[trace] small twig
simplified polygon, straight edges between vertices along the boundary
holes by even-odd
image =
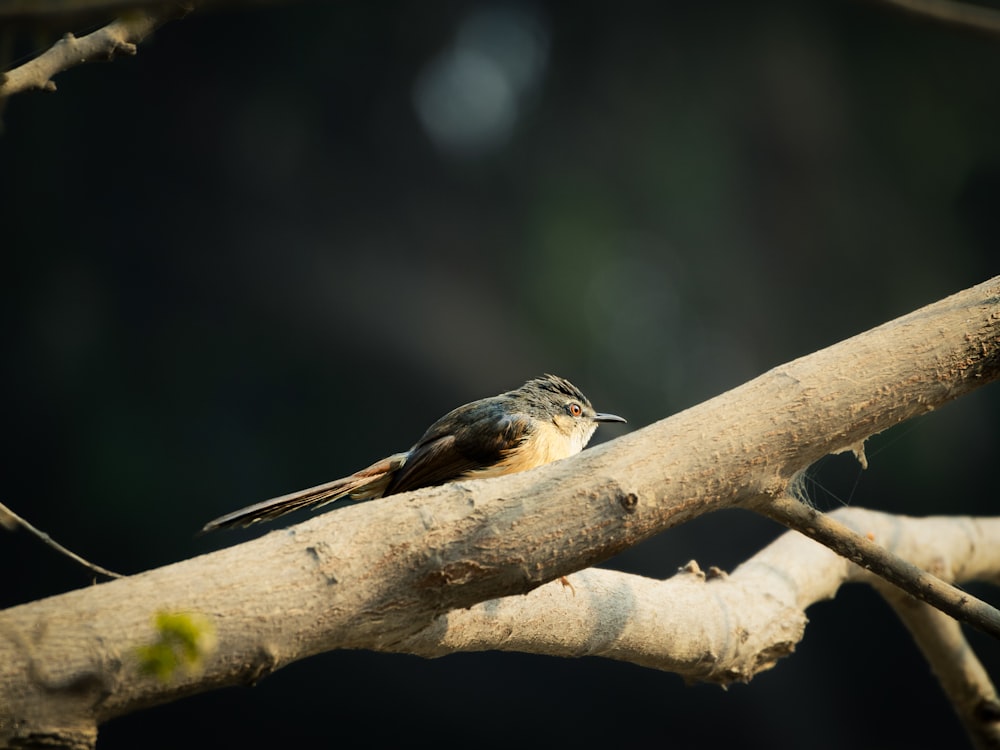
[[[53,540],[48,534],[38,529],[0,502],[0,524],[9,530],[13,530],[17,526],[21,526],[45,543],[93,572],[112,578],[123,578],[126,577],[90,562]]]
[[[793,497],[785,495],[752,504],[750,508],[823,544],[854,563],[897,586],[911,595],[972,626],[996,638],[1000,638],[1000,611],[968,593],[964,592],[904,560],[880,545]]]
[[[980,661],[972,650],[955,620],[925,603],[917,600],[883,581],[878,581],[873,584],[888,601],[909,631],[934,672],[974,746],[982,750],[1000,747],[1000,703],[995,688]]]
[[[947,24],[993,35],[1000,35],[1000,12],[992,8],[951,0],[880,0],[884,3],[916,15]]]

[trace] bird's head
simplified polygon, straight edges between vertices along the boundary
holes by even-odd
[[[536,419],[553,423],[569,442],[568,456],[577,453],[584,448],[601,422],[627,422],[618,415],[597,412],[587,397],[575,386],[567,380],[558,376],[547,374],[541,377],[530,380],[516,392],[519,399],[523,399],[526,412]]]

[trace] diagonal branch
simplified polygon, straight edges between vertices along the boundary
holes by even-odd
[[[920,17],[962,28],[993,35],[1000,35],[1000,12],[993,8],[981,5],[953,0],[881,0],[881,2]]]
[[[1000,278],[995,278],[872,330],[778,368],[709,401],[579,455],[522,474],[451,484],[348,507],[209,555],[0,612],[0,732],[32,733],[36,736],[92,736],[99,722],[144,707],[224,685],[253,681],[290,662],[334,648],[392,649],[426,628],[444,613],[490,599],[528,592],[543,583],[600,562],[672,526],[723,507],[747,507],[784,496],[797,474],[824,455],[859,447],[868,436],[940,406],[1000,376]],[[151,623],[156,612],[194,612],[210,623],[219,647],[203,657],[201,673],[178,673],[169,683],[147,678],[137,656],[157,636]],[[586,578],[577,583],[577,597],[587,601]],[[919,561],[904,550],[895,549],[900,558]]]
[[[75,562],[97,574],[111,578],[122,578],[123,576],[89,561],[55,541],[49,534],[37,528],[5,505],[0,502],[0,524],[9,530],[14,530],[20,526],[44,543]]]
[[[594,567],[571,576],[578,593],[575,597],[553,582],[524,596],[508,597],[445,613],[419,632],[391,646],[391,650],[433,658],[457,652],[503,650],[571,657],[602,656],[679,674],[688,680],[720,683],[746,682],[792,652],[805,631],[807,607],[835,596],[842,584],[874,581],[906,600],[915,601],[821,545],[797,533],[787,532],[728,575],[712,569],[704,573],[693,561],[671,578],[661,581]],[[831,514],[839,522],[881,539],[892,539],[894,549],[923,567],[934,567],[950,582],[997,577],[1000,569],[1000,518],[938,517],[921,519],[900,517],[859,508],[845,508]],[[958,628],[953,619],[940,616]]]
[[[957,619],[968,623],[995,637],[1000,639],[1000,611],[970,594],[955,587],[886,549],[877,540],[857,533],[836,520],[806,505],[795,498],[787,495],[779,498],[770,498],[751,507],[787,527],[794,529],[823,544],[921,600]]]
[[[58,74],[83,63],[98,61],[109,61],[121,55],[135,55],[137,45],[163,23],[182,16],[189,10],[188,6],[170,4],[157,8],[130,10],[114,21],[91,33],[78,38],[71,34],[66,34],[48,50],[24,64],[0,75],[0,99],[29,90],[56,91],[56,86],[52,79]]]
[[[983,749],[1000,747],[1000,701],[991,680],[963,634],[959,623],[936,609],[905,594],[897,588],[876,579],[875,585],[891,605],[913,636],[950,701],[974,746]],[[951,564],[959,560],[940,558],[926,562],[925,567],[938,568],[946,576],[953,572]]]

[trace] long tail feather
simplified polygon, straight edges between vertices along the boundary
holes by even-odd
[[[266,500],[224,515],[205,524],[202,533],[224,528],[235,528],[244,527],[263,521],[268,521],[297,510],[308,507],[318,507],[346,497],[354,499],[369,499],[381,497],[393,474],[406,461],[407,453],[393,455],[349,476],[309,488]]]

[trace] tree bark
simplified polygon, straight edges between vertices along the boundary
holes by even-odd
[[[148,10],[136,9],[128,10],[120,17],[97,30],[79,38],[70,33],[66,34],[50,48],[31,60],[7,72],[0,72],[0,100],[9,96],[31,90],[56,91],[56,85],[52,79],[60,73],[82,64],[97,61],[110,61],[121,56],[134,56],[137,50],[136,46],[144,40],[161,24],[182,16],[187,12],[187,7],[169,3]],[[15,14],[15,9],[8,9],[8,13]]]
[[[723,395],[582,454],[523,474],[431,488],[337,510],[244,544],[123,579],[0,611],[0,742],[46,741],[69,747],[92,745],[100,722],[141,708],[219,686],[253,681],[290,662],[334,648],[396,650],[447,612],[494,598],[527,592],[543,583],[587,567],[672,526],[724,506],[752,507],[784,495],[796,474],[827,453],[861,449],[866,437],[942,405],[1000,375],[1000,276],[824,350],[776,368]],[[142,673],[139,650],[157,638],[153,620],[157,612],[192,613],[208,621],[218,641],[197,671],[178,671],[167,681]],[[581,605],[589,601],[585,577],[576,586]]]

